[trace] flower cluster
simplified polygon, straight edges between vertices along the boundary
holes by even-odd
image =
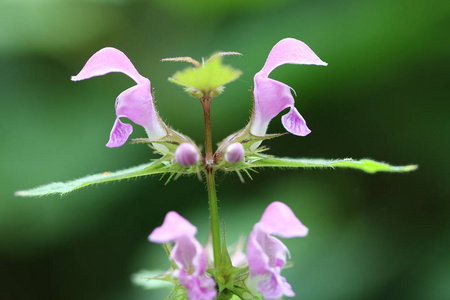
[[[64,194],[79,188],[98,183],[157,174],[168,175],[168,179],[185,174],[197,174],[200,179],[205,178],[208,192],[210,235],[207,245],[203,247],[196,238],[197,228],[173,210],[167,214],[162,225],[154,230],[149,237],[150,241],[164,245],[172,265],[169,271],[153,279],[169,281],[176,285],[170,296],[175,299],[207,300],[252,299],[276,299],[285,296],[291,297],[295,295],[291,286],[281,274],[290,253],[280,238],[304,237],[309,232],[288,206],[280,202],[274,202],[268,206],[248,237],[246,253],[242,252],[244,241],[240,242],[235,253],[230,254],[225,242],[225,232],[220,233],[220,228],[215,176],[217,171],[236,172],[243,181],[241,171],[250,176],[249,172],[259,168],[269,167],[308,168],[314,167],[331,168],[338,167],[359,169],[369,173],[382,171],[393,172],[407,172],[417,169],[416,165],[394,166],[367,159],[357,161],[350,159],[335,160],[279,158],[262,153],[269,149],[261,145],[265,140],[277,137],[283,134],[267,134],[269,123],[284,110],[290,110],[280,118],[286,131],[298,136],[306,136],[311,132],[304,119],[295,106],[293,90],[290,86],[268,77],[273,70],[284,64],[315,65],[327,66],[304,42],[291,38],[287,38],[280,41],[272,48],[263,67],[254,77],[254,86],[252,95],[253,107],[249,122],[245,127],[222,140],[214,152],[211,123],[211,100],[222,94],[226,85],[239,77],[242,72],[222,63],[224,58],[231,55],[242,55],[237,52],[218,52],[200,62],[190,57],[167,58],[162,61],[189,63],[193,65],[174,74],[169,80],[183,87],[189,95],[199,99],[203,109],[205,125],[205,137],[204,152],[188,137],[174,130],[163,122],[156,109],[149,79],[139,73],[125,54],[115,48],[104,48],[93,55],[78,74],[71,79],[77,81],[116,72],[129,76],[137,84],[119,94],[115,102],[116,118],[106,147],[119,147],[125,144],[133,130],[132,125],[121,121],[124,117],[145,129],[148,138],[134,139],[134,143],[145,143],[161,155],[159,159],[117,172],[106,172],[63,183],[58,182],[15,193],[21,196],[38,196],[56,193]]]
[[[115,48],[104,48],[93,55],[78,74],[71,79],[77,81],[114,72],[120,72],[130,77],[137,84],[119,94],[115,102],[116,117],[106,147],[119,147],[125,144],[133,130],[132,125],[121,121],[124,117],[145,129],[148,138],[134,139],[135,143],[145,143],[161,155],[159,159],[117,172],[104,172],[64,183],[56,182],[29,190],[16,192],[19,196],[39,196],[57,193],[63,194],[92,184],[156,174],[169,175],[168,181],[174,176],[186,174],[197,174],[200,179],[204,176],[208,193],[210,220],[210,238],[205,249],[196,238],[197,228],[174,211],[168,213],[162,225],[154,230],[149,237],[152,242],[164,244],[172,264],[172,269],[155,279],[171,281],[175,286],[171,294],[176,299],[206,300],[253,299],[277,299],[284,295],[291,297],[295,295],[291,286],[281,274],[290,253],[282,241],[273,235],[283,238],[303,237],[309,232],[289,207],[278,201],[269,205],[249,235],[246,254],[242,251],[244,242],[230,255],[220,228],[215,178],[216,171],[235,172],[242,178],[241,171],[248,174],[258,168],[270,167],[309,168],[314,167],[331,168],[338,167],[359,169],[371,173],[382,171],[393,172],[406,172],[415,170],[417,166],[393,166],[367,159],[357,161],[350,159],[335,160],[279,158],[262,153],[269,149],[260,145],[264,141],[283,134],[267,134],[269,123],[286,108],[290,110],[280,118],[284,128],[293,135],[304,136],[311,132],[301,114],[296,110],[292,87],[268,77],[274,69],[285,64],[316,65],[327,66],[304,42],[291,38],[286,38],[277,43],[270,52],[262,69],[254,76],[253,107],[249,123],[242,129],[228,136],[213,150],[210,107],[212,99],[222,94],[226,85],[239,77],[242,72],[222,63],[225,56],[242,54],[235,52],[219,52],[200,62],[190,57],[179,57],[163,59],[163,61],[189,63],[194,66],[175,73],[169,80],[183,87],[189,95],[199,99],[203,109],[205,124],[205,143],[204,152],[188,137],[172,129],[162,121],[156,109],[149,79],[140,75],[126,55]]]
[[[215,287],[215,281],[211,278],[206,276],[207,261],[204,249],[195,237],[197,230],[192,224],[175,212],[171,211],[166,216],[162,225],[154,230],[149,236],[149,240],[156,243],[163,243],[174,242],[174,247],[171,252],[170,257],[175,263],[178,268],[172,272],[172,276],[178,278],[181,285],[186,288],[188,298],[192,300],[209,299],[214,299],[217,294]]]
[[[93,55],[79,73],[71,79],[77,81],[114,72],[120,72],[128,76],[135,81],[136,85],[126,90],[119,95],[116,101],[116,119],[111,132],[107,147],[119,147],[125,143],[133,130],[132,125],[123,123],[119,118],[127,118],[139,125],[143,126],[148,136],[148,140],[154,148],[170,159],[174,158],[177,163],[184,167],[189,167],[205,161],[196,144],[187,137],[173,130],[162,121],[155,107],[149,80],[139,74],[137,70],[123,52],[113,48],[104,48]],[[279,66],[285,64],[326,65],[304,42],[291,38],[286,38],[277,43],[270,52],[264,66],[254,77],[254,89],[253,93],[254,107],[249,124],[240,132],[224,140],[214,156],[214,164],[225,164],[224,168],[242,162],[246,155],[252,154],[266,137],[266,132],[270,121],[286,108],[291,110],[282,117],[282,122],[287,131],[295,135],[304,136],[310,133],[305,121],[294,106],[294,99],[291,92],[292,88],[281,82],[269,78],[270,73]],[[222,52],[213,56],[203,65],[189,57],[166,59],[164,61],[182,61],[192,63],[196,68],[189,68],[183,72],[177,72],[170,80],[183,86],[192,95],[209,99],[221,93],[225,84],[236,79],[242,73],[227,66],[221,65],[221,57],[228,55],[240,54],[236,52]]]
[[[283,238],[303,237],[309,232],[288,206],[280,202],[274,202],[268,206],[259,222],[255,224],[248,238],[246,255],[241,251],[237,251],[230,257],[225,242],[220,240],[219,222],[214,178],[216,170],[235,171],[251,169],[251,162],[263,158],[259,153],[267,149],[259,146],[264,140],[278,136],[266,134],[270,121],[288,107],[290,111],[282,117],[282,123],[286,130],[294,135],[305,136],[310,132],[304,119],[295,107],[291,87],[268,77],[273,70],[282,64],[303,64],[326,65],[307,45],[296,39],[288,38],[282,40],[273,47],[262,69],[254,76],[253,109],[249,123],[241,130],[224,139],[213,153],[211,130],[210,107],[212,98],[221,94],[226,84],[238,78],[241,72],[221,63],[225,56],[241,54],[236,52],[219,52],[201,63],[190,57],[167,58],[162,61],[187,62],[195,66],[175,73],[169,80],[183,87],[188,94],[199,99],[204,111],[205,123],[205,154],[201,153],[199,147],[189,138],[171,128],[163,122],[156,110],[149,79],[141,76],[126,55],[115,48],[104,48],[93,55],[80,72],[71,79],[76,81],[120,71],[135,81],[136,85],[122,92],[116,99],[116,118],[106,147],[118,147],[124,145],[133,131],[132,125],[122,122],[121,118],[126,118],[145,128],[148,138],[134,140],[146,143],[163,156],[157,161],[159,170],[176,174],[187,174],[204,172],[207,181],[210,209],[211,231],[211,243],[205,249],[196,238],[197,228],[174,211],[168,212],[162,225],[154,230],[149,237],[150,241],[166,245],[173,268],[165,275],[166,279],[175,283],[173,295],[192,300],[229,299],[234,295],[242,299],[252,299],[261,295],[267,299],[275,299],[285,295],[291,297],[295,295],[290,285],[281,273],[290,254],[284,243],[273,235]]]
[[[295,295],[290,285],[281,274],[283,268],[289,255],[289,251],[282,241],[272,235],[276,235],[282,238],[305,237],[309,230],[304,226],[287,205],[281,202],[273,202],[265,210],[259,222],[255,224],[248,239],[247,248],[247,260],[243,263],[241,258],[236,261],[231,260],[232,266],[237,264],[246,266],[240,269],[240,276],[228,276],[242,279],[237,282],[216,282],[222,286],[232,286],[232,292],[221,287],[216,287],[215,281],[207,275],[207,257],[206,252],[195,237],[197,230],[194,226],[177,213],[172,211],[167,214],[162,225],[154,230],[149,236],[149,240],[156,243],[164,243],[173,242],[174,246],[170,253],[170,259],[175,262],[176,268],[170,275],[177,278],[186,291],[187,297],[192,300],[211,299],[216,298],[218,290],[225,293],[236,292],[234,289],[247,292],[240,295],[247,300],[253,298],[255,292],[247,287],[248,282],[257,282],[257,289],[260,294],[267,299],[275,299],[285,295],[291,297]],[[246,257],[241,253],[235,253],[235,257]],[[218,267],[224,269],[224,265]]]

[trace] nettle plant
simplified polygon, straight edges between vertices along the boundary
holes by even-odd
[[[273,235],[283,238],[304,237],[309,231],[286,204],[276,201],[268,206],[248,237],[246,253],[242,252],[244,241],[239,242],[235,251],[229,251],[225,243],[225,232],[220,231],[215,179],[216,172],[236,172],[242,180],[242,172],[250,175],[253,170],[266,167],[293,168],[354,168],[370,173],[381,172],[406,172],[416,169],[416,165],[396,166],[370,160],[337,159],[331,160],[281,158],[266,154],[268,148],[261,145],[265,140],[279,137],[284,134],[267,134],[268,125],[273,118],[288,107],[290,112],[282,116],[281,121],[287,131],[298,136],[305,136],[310,133],[305,121],[294,106],[294,98],[288,85],[270,78],[270,73],[282,64],[327,65],[304,42],[291,38],[286,38],[277,43],[270,52],[264,66],[254,77],[253,94],[246,96],[253,99],[253,107],[249,123],[243,129],[228,136],[213,151],[210,111],[212,99],[222,93],[225,85],[237,79],[242,72],[222,63],[225,56],[242,54],[235,52],[219,52],[200,62],[190,57],[167,58],[162,61],[191,63],[191,67],[175,73],[169,80],[183,87],[188,94],[199,99],[203,108],[205,125],[205,153],[201,152],[197,144],[188,137],[174,130],[162,121],[155,107],[149,79],[140,75],[126,55],[115,48],[104,48],[93,55],[79,73],[71,79],[77,81],[114,72],[121,72],[133,79],[137,84],[121,93],[115,102],[116,118],[106,147],[119,147],[125,144],[133,130],[132,125],[122,122],[120,118],[126,118],[139,125],[144,126],[148,138],[133,139],[133,143],[145,143],[162,157],[148,163],[116,172],[106,172],[63,183],[58,182],[15,193],[20,196],[34,196],[65,193],[94,184],[156,174],[168,174],[169,179],[176,175],[195,174],[206,179],[209,203],[210,223],[210,240],[204,248],[196,238],[197,228],[173,210],[168,212],[161,226],[153,230],[149,237],[150,242],[163,244],[171,263],[170,269],[164,273],[147,279],[173,282],[173,289],[167,298],[174,299],[277,299],[284,295],[290,297],[296,294],[281,273],[287,262],[289,251],[282,241]]]

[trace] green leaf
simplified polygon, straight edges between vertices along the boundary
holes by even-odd
[[[145,289],[154,289],[165,288],[169,287],[170,288],[174,286],[174,283],[169,279],[171,274],[165,274],[165,271],[155,270],[150,271],[146,270],[143,270],[139,272],[132,275],[132,281],[135,285],[143,287]]]
[[[17,196],[41,196],[53,194],[63,194],[91,185],[104,182],[115,181],[149,175],[171,172],[168,165],[160,161],[155,161],[130,168],[114,172],[106,172],[88,176],[78,179],[66,182],[56,182],[34,188],[29,190],[19,191],[14,194]]]
[[[188,92],[192,94],[196,91],[201,92],[204,96],[208,96],[210,92],[220,93],[223,89],[221,87],[230,82],[236,79],[241,75],[241,71],[235,69],[222,63],[222,56],[218,55],[213,57],[205,63],[200,68],[187,68],[181,71],[176,72],[169,80],[177,84],[184,86]]]
[[[279,158],[259,155],[259,156],[247,157],[247,162],[246,164],[248,168],[270,167],[291,168],[349,168],[361,170],[368,173],[385,172],[409,172],[417,169],[417,165],[393,166],[383,162],[378,162],[370,159],[354,160],[350,158],[342,159],[334,159],[330,160],[324,159],[308,159],[304,158],[300,159],[286,158]]]

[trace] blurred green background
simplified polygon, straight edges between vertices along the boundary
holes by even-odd
[[[206,240],[208,221],[207,198],[203,182],[194,177],[181,178],[167,185],[156,177],[97,186],[75,192],[64,197],[22,198],[12,196],[14,191],[100,172],[111,171],[146,162],[155,155],[143,145],[127,145],[113,150],[105,147],[115,117],[114,98],[134,82],[120,73],[76,83],[70,81],[93,53],[105,46],[113,46],[125,52],[142,75],[150,79],[155,90],[158,110],[168,124],[193,138],[200,145],[203,141],[203,119],[200,104],[166,79],[186,64],[159,62],[164,57],[189,56],[199,59],[217,50],[242,52],[244,57],[227,57],[225,62],[244,72],[212,105],[214,140],[218,142],[247,123],[251,107],[250,88],[253,84],[253,76],[262,66],[272,46],[282,38],[293,37],[306,42],[320,58],[329,63],[327,67],[286,65],[275,70],[271,76],[292,86],[297,91],[296,106],[307,121],[312,133],[304,138],[287,135],[267,143],[273,155],[294,157],[361,158],[369,157],[397,165],[419,163],[419,171],[407,174],[369,174],[347,170],[262,171],[242,185],[235,175],[219,175],[220,213],[226,224],[228,244],[234,243],[240,234],[248,234],[268,204],[276,200],[287,203],[310,230],[309,237],[287,241],[295,266],[284,273],[300,299],[450,299],[450,244],[448,155],[449,151],[449,30],[450,10],[449,1],[386,0],[372,1],[349,0],[343,1],[246,0],[211,1],[159,0],[152,1],[98,0],[85,1],[1,0],[0,5],[0,96],[2,104],[0,161],[1,169],[0,214],[0,299],[163,299],[168,291],[147,291],[131,284],[131,274],[144,269],[165,269],[169,266],[161,246],[147,242],[147,235],[159,224],[169,210],[176,210],[199,228],[198,240]],[[271,124],[269,133],[283,132],[279,115]],[[144,131],[136,125],[132,137],[144,137]]]

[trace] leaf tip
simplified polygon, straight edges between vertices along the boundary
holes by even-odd
[[[407,172],[414,171],[418,169],[418,165],[408,165],[403,167],[403,171]]]
[[[27,191],[17,191],[13,194],[16,196],[21,196],[23,197],[27,196]]]

